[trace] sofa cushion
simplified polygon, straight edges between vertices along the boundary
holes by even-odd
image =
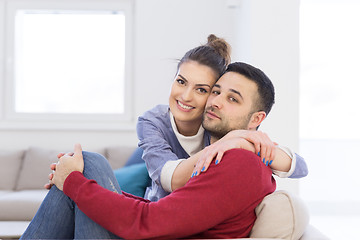
[[[296,240],[300,238],[304,232],[309,222],[309,216],[308,209],[300,198],[291,195],[285,191],[277,191],[267,196],[266,196],[256,209],[257,218],[250,234],[250,238],[278,238],[290,240]]]
[[[139,147],[137,147],[133,153],[129,158],[126,163],[125,166],[129,166],[135,164],[144,163],[144,160],[142,158],[143,153],[143,149]]]
[[[0,190],[14,190],[15,188],[19,173],[21,165],[24,152],[25,151],[1,151],[0,154]]]
[[[50,164],[58,161],[57,157],[58,151],[45,149],[34,147],[30,147],[26,152],[24,158],[23,164],[20,173],[16,188],[16,190],[42,189],[44,185],[49,181],[48,176],[51,172],[50,168]]]
[[[107,158],[112,169],[117,169],[123,167],[134,152],[136,148],[137,147],[121,146],[116,146],[112,147],[109,147],[105,149],[105,157]]]
[[[5,193],[0,195],[0,221],[30,221],[34,216],[46,195],[48,191],[46,190],[26,190],[22,191],[14,191]]]
[[[117,180],[120,186],[122,191],[141,197],[143,197],[145,193],[146,188],[150,183],[150,179],[145,163],[139,163],[137,164],[133,164],[129,166],[126,166],[122,168],[114,170],[114,173]]]

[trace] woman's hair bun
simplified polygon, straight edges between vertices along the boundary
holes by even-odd
[[[225,60],[227,65],[231,63],[231,48],[229,44],[222,38],[220,38],[213,34],[210,34],[207,39],[208,41],[206,45],[211,47],[222,56]]]

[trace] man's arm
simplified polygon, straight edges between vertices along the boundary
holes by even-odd
[[[143,238],[180,238],[205,232],[203,237],[218,237],[226,238],[247,236],[255,219],[254,209],[264,196],[275,190],[275,182],[271,175],[271,171],[259,161],[254,161],[255,155],[245,150],[234,150],[226,153],[223,163],[218,167],[211,167],[205,174],[192,178],[187,185],[157,202],[146,202],[134,199],[106,190],[91,180],[86,179],[80,172],[72,172],[67,178],[64,184],[64,193],[70,197],[84,213],[96,222],[115,234],[126,239]]]

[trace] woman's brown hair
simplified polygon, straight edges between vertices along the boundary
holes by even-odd
[[[187,52],[182,58],[178,64],[178,70],[182,63],[189,61],[194,61],[200,64],[210,67],[218,76],[218,78],[224,73],[228,65],[230,64],[231,60],[230,56],[231,52],[231,48],[229,44],[223,39],[218,37],[213,34],[210,34],[207,39],[207,43],[198,47],[192,49]]]

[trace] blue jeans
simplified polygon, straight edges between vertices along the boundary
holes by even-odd
[[[20,239],[107,239],[119,239],[119,237],[113,234],[96,223],[88,217],[78,208],[74,202],[55,186],[53,186],[49,191],[32,221]],[[83,152],[84,164],[84,176],[89,179],[94,179],[98,184],[107,189],[121,194],[121,190],[119,185],[107,160],[101,154],[87,152]]]

